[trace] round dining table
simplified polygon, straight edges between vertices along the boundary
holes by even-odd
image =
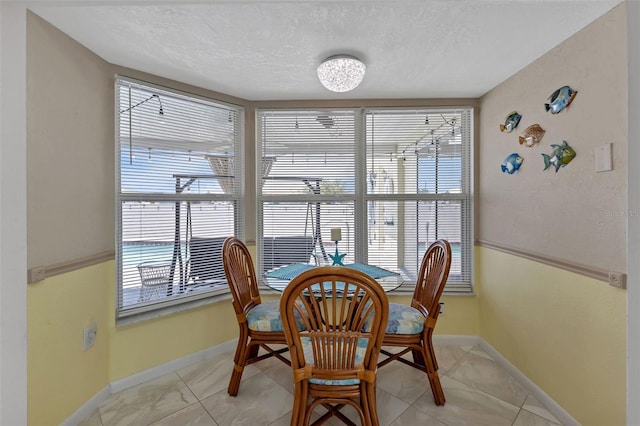
[[[317,265],[302,263],[292,263],[294,264],[284,265],[273,269],[264,273],[263,281],[266,286],[281,293],[291,281],[295,277],[301,273],[319,266]],[[353,263],[351,264],[345,264],[344,267],[351,268],[365,273],[375,279],[381,286],[385,292],[389,292],[398,288],[403,283],[402,276],[398,273],[373,265],[361,263]]]

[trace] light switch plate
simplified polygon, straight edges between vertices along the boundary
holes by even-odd
[[[602,145],[595,148],[594,156],[595,158],[595,172],[604,172],[612,170],[612,143],[608,143],[603,145]]]

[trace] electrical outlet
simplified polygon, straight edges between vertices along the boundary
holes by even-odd
[[[626,289],[626,274],[618,272],[611,272],[610,270],[609,275],[609,284],[612,286],[624,289]]]
[[[444,304],[446,303],[442,302],[439,302],[439,306],[440,312],[439,310],[439,315],[442,316],[444,315]]]
[[[92,320],[88,326],[83,331],[83,351],[87,351],[90,348],[94,346],[97,333],[97,324],[95,320]]]

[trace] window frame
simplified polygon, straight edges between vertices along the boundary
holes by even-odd
[[[261,190],[262,177],[256,172],[257,230],[256,228],[257,264],[258,273],[262,278],[263,251],[262,242],[264,230],[263,216],[265,203],[289,201],[311,202],[353,201],[355,214],[356,253],[355,262],[366,262],[368,255],[367,233],[368,209],[368,201],[387,201],[443,202],[452,201],[458,203],[465,214],[460,220],[462,242],[467,252],[461,255],[461,269],[464,280],[458,282],[450,278],[445,289],[445,294],[474,295],[474,273],[473,269],[474,243],[473,153],[474,119],[474,107],[468,106],[382,107],[333,108],[256,108],[256,165],[264,154],[263,138],[261,132],[263,124],[262,119],[263,114],[271,112],[323,112],[354,111],[354,173],[355,189],[353,194],[341,195],[319,195],[311,197],[294,194],[281,195],[263,194]],[[461,180],[461,193],[417,193],[369,194],[367,190],[367,141],[366,114],[384,111],[392,112],[409,111],[460,111],[466,121],[462,127]],[[394,291],[400,293],[412,293],[415,287],[415,280],[405,278],[401,287]]]
[[[123,306],[124,281],[123,274],[123,237],[125,226],[123,222],[123,206],[128,202],[171,203],[190,204],[194,202],[223,202],[232,205],[234,237],[245,238],[245,181],[244,177],[245,125],[245,110],[242,106],[164,86],[116,74],[114,83],[115,145],[115,193],[116,245],[115,249],[116,259],[116,298],[115,308],[117,323],[128,323],[139,318],[155,317],[164,313],[170,313],[206,304],[221,297],[227,298],[230,292],[225,279],[225,286],[206,290],[182,294],[174,294],[161,300],[147,303],[135,303],[127,307]],[[234,190],[228,194],[211,193],[205,194],[138,192],[122,192],[121,143],[120,136],[121,126],[120,87],[124,85],[137,86],[154,93],[163,94],[170,94],[185,101],[191,100],[212,106],[233,110],[235,114],[233,145],[234,165]],[[180,150],[177,142],[171,149]]]

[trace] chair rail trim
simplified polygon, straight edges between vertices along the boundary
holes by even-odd
[[[488,248],[534,261],[590,277],[605,282],[609,283],[609,271],[569,261],[553,258],[537,253],[527,251],[495,242],[484,240],[475,241],[477,246]]]
[[[78,258],[49,265],[37,266],[27,269],[27,281],[29,284],[41,281],[47,278],[73,271],[115,259],[115,250],[111,250],[84,257]]]

